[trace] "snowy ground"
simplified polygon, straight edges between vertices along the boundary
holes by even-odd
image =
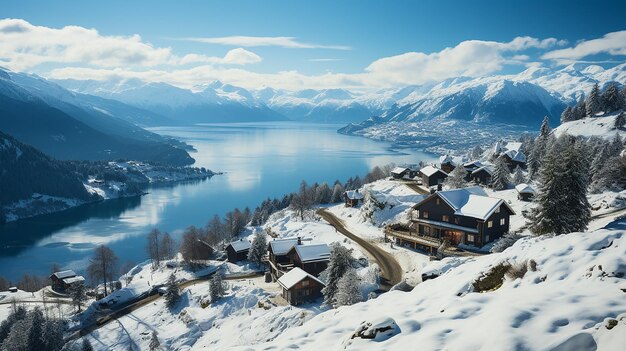
[[[596,136],[611,140],[618,134],[624,139],[626,136],[626,129],[621,129],[619,130],[614,128],[615,119],[617,116],[617,112],[606,116],[585,118],[580,120],[563,123],[558,127],[554,129],[554,133],[557,137],[563,134],[567,134],[575,136],[580,136],[587,137]]]
[[[20,290],[14,293],[6,291],[4,292],[0,292],[0,322],[5,320],[11,313],[13,309],[13,300],[16,300],[15,304],[23,306],[28,309],[38,307],[44,309],[43,296],[41,295],[46,294],[46,300],[45,309],[50,316],[63,317],[71,317],[76,312],[76,308],[70,303],[69,299],[61,297],[53,297],[49,290],[49,287],[45,287],[39,291],[33,293]]]
[[[626,272],[626,232],[619,230],[599,230],[594,232],[569,234],[556,237],[526,237],[502,253],[463,259],[464,263],[450,269],[440,277],[420,284],[411,292],[390,292],[376,299],[321,314],[301,327],[288,330],[276,340],[266,344],[236,348],[242,350],[322,349],[327,350],[345,349],[352,350],[413,350],[417,345],[424,350],[441,349],[459,350],[480,349],[508,350],[513,349],[531,350],[552,349],[568,339],[576,345],[572,349],[586,349],[585,345],[595,343],[600,350],[620,350],[626,342],[626,282],[623,277]],[[536,260],[538,270],[527,272],[523,278],[505,278],[503,285],[496,290],[480,293],[473,291],[472,282],[500,262],[520,263],[530,259]],[[401,330],[386,340],[349,339],[362,320],[372,322],[392,318]],[[454,258],[432,263],[432,265],[447,265]],[[608,330],[612,319],[616,319],[617,325]]]

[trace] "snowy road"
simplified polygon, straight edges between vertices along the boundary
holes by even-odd
[[[373,257],[380,267],[381,270],[382,286],[388,289],[402,280],[402,274],[403,272],[401,266],[393,256],[379,247],[356,235],[348,230],[342,220],[337,217],[333,214],[324,209],[321,209],[316,212],[319,215],[339,232],[357,243]]]

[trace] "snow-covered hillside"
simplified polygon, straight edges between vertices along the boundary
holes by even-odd
[[[568,134],[574,136],[590,137],[595,136],[611,140],[617,135],[621,135],[622,139],[626,138],[626,129],[619,129],[615,128],[615,120],[619,113],[614,113],[609,115],[589,118],[585,118],[578,120],[564,123],[554,129],[554,133],[557,137],[563,134]]]
[[[418,345],[422,349],[499,349],[559,350],[590,349],[593,344],[600,350],[618,350],[626,343],[626,232],[622,230],[599,230],[594,232],[576,233],[554,237],[527,237],[502,253],[476,258],[461,259],[455,258],[433,263],[429,269],[448,264],[450,260],[460,261],[438,278],[424,282],[410,292],[393,291],[379,298],[319,315],[301,327],[288,330],[275,340],[267,344],[237,348],[241,350],[273,350],[278,349],[325,350],[412,350]],[[490,291],[476,292],[471,283],[502,263],[529,266],[527,273],[504,278],[502,285]],[[393,320],[399,328],[390,336],[379,335],[376,339],[350,338],[361,323]]]

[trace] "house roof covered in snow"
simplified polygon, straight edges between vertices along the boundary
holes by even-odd
[[[399,175],[405,172],[411,171],[409,170],[411,169],[404,167],[396,167],[390,172],[393,174],[397,174]]]
[[[483,171],[487,172],[490,176],[491,175],[493,174],[493,170],[488,166],[483,166],[479,168],[472,171],[472,174],[475,174],[480,172]]]
[[[287,253],[292,247],[298,244],[298,238],[289,238],[287,239],[282,239],[274,240],[270,241],[269,246],[271,247],[271,251],[276,255],[283,255]]]
[[[515,186],[516,191],[519,193],[535,194],[535,190],[529,185],[525,183],[522,183]]]
[[[76,273],[72,270],[64,270],[66,271],[61,271],[53,273],[52,276],[54,276],[59,279],[63,279],[72,277],[76,276]]]
[[[346,195],[349,199],[354,200],[359,200],[364,198],[364,195],[357,190],[348,190],[347,192],[346,190]]]
[[[442,155],[441,157],[440,155],[439,162],[440,164],[444,164],[448,163],[454,165],[455,163],[452,157],[453,156],[447,155]]]
[[[65,278],[61,280],[66,284],[71,284],[79,282],[83,282],[85,281],[84,277],[80,276],[72,276],[74,277]]]
[[[431,165],[430,165],[421,169],[420,172],[428,177],[429,177],[439,172],[444,173],[442,174],[447,175],[447,173]]]
[[[306,272],[299,267],[295,267],[288,272],[283,275],[278,279],[278,283],[286,289],[290,289],[294,286],[299,282],[308,277],[316,281],[325,286],[326,285],[314,276]]]
[[[230,243],[229,245],[232,246],[235,251],[236,252],[240,252],[248,250],[251,248],[251,244],[248,240],[240,239],[242,240],[235,241]]]
[[[478,160],[473,160],[475,161],[470,161],[463,163],[463,167],[468,168],[478,168],[483,166],[482,162]]]
[[[324,243],[318,243],[320,244],[297,245],[294,248],[296,251],[302,262],[306,262],[325,261],[329,260],[330,256],[330,249],[328,245]]]
[[[515,213],[504,200],[487,196],[481,187],[472,187],[470,188],[458,189],[442,191],[437,192],[416,205],[416,207],[435,196],[439,196],[455,211],[455,215],[459,215],[469,217],[485,220],[489,217],[503,204],[514,214]]]
[[[526,157],[524,153],[521,151],[509,150],[504,153],[504,154],[508,156],[511,160],[519,162],[526,162]]]

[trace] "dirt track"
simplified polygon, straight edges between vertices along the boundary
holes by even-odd
[[[379,247],[356,235],[348,230],[342,220],[338,218],[333,214],[323,209],[321,209],[316,212],[319,215],[338,231],[350,239],[354,241],[371,255],[380,267],[381,271],[382,285],[388,289],[401,281],[403,272],[401,267],[393,256]]]

